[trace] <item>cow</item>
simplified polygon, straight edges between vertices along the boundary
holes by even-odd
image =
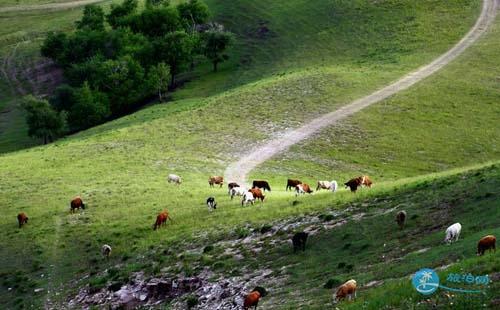
[[[220,185],[220,188],[222,188],[224,179],[222,176],[210,176],[208,180],[208,181],[210,187],[214,187],[214,185]]]
[[[217,205],[216,201],[215,203],[215,198],[213,197],[208,197],[206,203],[209,210],[210,211],[215,210]]]
[[[402,228],[403,230],[405,222],[407,217],[407,215],[406,211],[402,210],[403,211],[399,211],[396,215],[396,221],[401,230]]]
[[[21,226],[28,223],[28,219],[29,219],[25,213],[23,212],[22,212],[17,215],[18,225],[19,223],[19,228],[23,227]]]
[[[361,179],[361,185],[371,188],[371,186],[373,183],[369,177],[369,176],[364,175],[360,177]]]
[[[271,189],[268,182],[264,180],[254,180],[252,183],[252,188],[259,188],[265,190],[263,191],[269,190],[267,191],[271,191]]]
[[[110,253],[111,255],[112,248],[108,244],[104,244],[101,249],[101,254],[107,259],[109,259]]]
[[[228,182],[228,192],[230,192],[232,188],[239,187],[240,187],[240,185],[234,182],[230,182],[229,184]]]
[[[267,294],[266,290],[263,288],[258,286],[251,292],[245,297],[244,302],[243,309],[247,310],[251,307],[254,307],[254,309],[257,309],[258,303],[263,296],[264,298]]]
[[[166,224],[167,219],[169,219],[172,221],[171,217],[169,215],[168,211],[165,210],[158,214],[156,220],[155,224],[153,226],[153,230],[155,230],[160,227]]]
[[[262,204],[265,198],[265,195],[263,195],[262,190],[259,188],[253,188],[249,190],[253,195],[253,197],[257,200],[261,199],[261,202]]]
[[[253,206],[255,199],[251,191],[247,191],[243,196],[242,202],[241,203],[243,207],[246,204],[251,203]]]
[[[485,251],[488,250],[496,252],[496,237],[493,235],[487,235],[479,240],[477,247],[477,255],[480,256],[484,255]]]
[[[462,227],[460,223],[455,223],[447,228],[446,231],[446,235],[444,241],[446,243],[450,244],[453,242],[454,242],[458,241],[461,230]]]
[[[168,183],[173,183],[177,185],[180,185],[182,182],[182,178],[179,176],[175,174],[169,174],[167,179],[168,181]]]
[[[318,181],[317,184],[316,192],[317,191],[321,189],[325,189],[329,190],[330,189],[332,185],[330,181]]]
[[[352,300],[353,296],[356,298],[356,294],[357,284],[355,280],[351,279],[343,284],[337,289],[335,294],[334,303],[338,302],[346,298],[347,297],[349,301]]]
[[[309,185],[305,183],[303,183],[296,186],[296,196],[300,195],[298,194],[303,194],[307,193],[310,194],[314,192],[311,190]]]
[[[241,187],[233,187],[229,192],[231,199],[232,200],[234,196],[242,196],[249,191],[245,188]]]
[[[329,183],[331,183],[331,185],[329,189],[333,192],[333,193],[337,191],[338,187],[338,185],[337,181],[333,180]]]
[[[299,180],[295,179],[288,179],[287,182],[286,191],[288,191],[289,189],[293,189],[298,185],[303,183]]]
[[[81,197],[79,196],[77,196],[71,200],[70,205],[70,211],[73,213],[75,210],[80,208],[84,210],[85,209],[85,205],[83,202]]]
[[[362,185],[362,181],[363,181],[361,177],[357,177],[359,178],[355,178],[351,179],[345,183],[344,184],[346,188],[349,187],[351,191],[352,192],[356,192],[358,187],[359,187]]]
[[[305,251],[306,242],[308,237],[308,233],[304,232],[299,232],[295,234],[294,234],[292,238],[293,248],[294,253],[299,250],[302,249],[302,251]]]

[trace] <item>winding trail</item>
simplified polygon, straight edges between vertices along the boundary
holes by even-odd
[[[5,7],[0,7],[0,13],[17,12],[27,11],[44,10],[57,10],[68,9],[81,6],[103,2],[109,0],[81,0],[79,1],[75,1],[60,3],[51,3],[36,5],[24,5]]]
[[[254,149],[248,154],[244,156],[238,161],[230,164],[225,171],[225,179],[229,182],[235,182],[246,183],[246,176],[252,170],[275,155],[286,150],[291,146],[301,141],[323,129],[340,121],[367,107],[383,100],[401,91],[405,90],[436,72],[452,61],[477,40],[491,25],[495,19],[500,0],[483,0],[482,10],[480,15],[472,29],[451,49],[430,63],[404,76],[395,82],[365,97],[354,101],[339,109],[312,120],[306,124],[294,130],[285,132],[278,138],[270,140]]]

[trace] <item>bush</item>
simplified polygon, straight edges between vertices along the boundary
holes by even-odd
[[[340,279],[336,278],[330,278],[324,285],[323,287],[326,289],[331,289],[340,285],[343,282]]]
[[[190,309],[196,306],[199,302],[197,297],[193,295],[189,295],[191,296],[188,296],[187,301],[186,299],[187,308]]]

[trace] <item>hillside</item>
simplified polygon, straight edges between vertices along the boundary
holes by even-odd
[[[480,1],[286,1],[207,1],[217,18],[238,35],[238,42],[229,61],[218,73],[206,75],[208,64],[184,76],[187,83],[173,94],[169,104],[153,105],[131,115],[60,140],[52,144],[0,155],[0,225],[5,233],[0,238],[0,302],[7,308],[64,308],[85,286],[96,292],[112,284],[127,284],[135,272],[143,271],[146,277],[201,277],[204,266],[214,275],[203,279],[207,285],[233,277],[234,287],[246,292],[255,283],[242,275],[245,270],[254,271],[271,293],[261,304],[267,309],[319,308],[331,299],[331,290],[321,288],[330,277],[341,281],[354,276],[363,287],[371,281],[385,281],[379,288],[361,289],[353,309],[364,303],[374,309],[387,304],[395,308],[411,307],[420,298],[403,279],[423,266],[436,267],[452,263],[469,273],[498,273],[498,253],[473,259],[476,240],[484,234],[499,234],[499,189],[500,172],[498,146],[498,69],[498,22],[479,42],[443,71],[412,88],[366,110],[256,169],[251,177],[270,179],[273,190],[263,205],[241,208],[238,199],[230,201],[225,187],[210,189],[207,184],[208,175],[220,175],[228,165],[259,143],[373,91],[437,57],[460,39],[471,28],[479,13]],[[29,12],[17,16],[2,13],[0,23],[13,27],[0,29],[0,40],[13,40],[1,50],[3,57],[22,64],[33,60],[41,39],[25,41],[25,35],[60,28],[70,31],[80,10]],[[354,195],[344,190],[298,198],[284,190],[286,177],[297,177],[311,184],[322,178],[344,181],[363,172],[372,175],[376,185]],[[11,114],[19,96],[15,91],[1,98],[0,109],[8,107],[9,113],[0,114],[0,148],[11,151],[31,144],[23,134],[22,114]],[[309,223],[322,227],[323,220],[327,225],[311,238],[307,252],[291,256],[287,234]],[[290,224],[286,232],[275,233],[253,254],[253,243],[232,254],[247,236],[252,238],[273,227]],[[462,239],[451,247],[439,244],[445,228],[457,220],[464,226]],[[158,212],[167,208],[175,220],[157,232],[150,229]],[[411,216],[405,231],[396,230],[393,211],[404,208]],[[85,211],[69,214],[69,200],[76,195],[83,195],[88,207]],[[31,217],[28,225],[18,230],[15,218],[21,209]],[[181,187],[166,183],[167,173],[181,174],[184,181]],[[494,283],[480,301],[488,306],[497,297]],[[98,251],[105,242],[114,248],[109,262],[104,260]],[[209,213],[204,202],[212,194],[218,202],[217,211]],[[173,307],[183,308],[188,294],[172,301]],[[389,298],[383,294],[385,288],[397,289],[397,297]],[[0,84],[1,90],[13,90],[3,76]],[[475,305],[476,300],[462,300],[462,305]],[[392,268],[380,263],[382,254]],[[443,295],[436,295],[436,302],[443,303]],[[422,176],[439,170],[443,174]],[[23,26],[17,35],[13,28]],[[346,224],[334,226],[345,218]]]

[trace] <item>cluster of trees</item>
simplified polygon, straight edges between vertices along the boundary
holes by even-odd
[[[47,142],[66,132],[73,132],[94,126],[114,117],[129,113],[148,100],[156,96],[162,101],[167,91],[175,87],[177,76],[184,71],[192,70],[197,59],[204,58],[211,62],[214,71],[217,71],[218,65],[227,59],[226,51],[233,41],[233,36],[217,23],[207,23],[210,14],[207,6],[199,0],[191,0],[172,7],[167,0],[147,0],[144,9],[138,10],[138,0],[125,0],[120,5],[112,5],[110,12],[106,15],[100,6],[92,5],[85,6],[82,19],[76,22],[76,31],[69,34],[58,32],[49,33],[41,47],[41,55],[50,58],[63,69],[66,83],[60,86],[49,100],[40,100],[33,97],[25,98],[24,107],[28,113],[27,120],[30,130],[30,135],[41,138]]]

